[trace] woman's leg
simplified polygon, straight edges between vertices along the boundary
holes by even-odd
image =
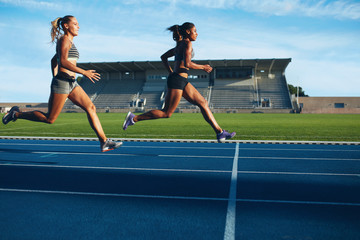
[[[15,118],[18,119],[23,119],[32,121],[48,123],[51,124],[55,122],[61,111],[68,96],[68,94],[61,94],[51,93],[48,104],[48,113],[46,113],[46,114],[42,112],[37,110],[29,112],[19,112],[15,114]]]
[[[68,97],[72,102],[82,108],[87,114],[87,115],[90,125],[96,134],[100,141],[100,142],[104,143],[107,139],[104,132],[101,124],[96,112],[96,109],[94,105],[88,96],[85,92],[81,87],[75,87]]]
[[[208,105],[208,103],[204,98],[191,83],[188,83],[185,88],[183,92],[183,97],[189,102],[199,107],[205,120],[209,123],[216,133],[218,134],[222,132],[222,128],[219,126],[214,117]]]
[[[143,114],[135,116],[133,119],[134,122],[140,121],[147,120],[162,118],[169,118],[173,114],[177,107],[181,99],[183,92],[182,90],[178,89],[168,89],[165,100],[165,105],[164,109],[160,110],[152,110]]]

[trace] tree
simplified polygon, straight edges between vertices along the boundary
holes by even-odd
[[[294,86],[290,84],[288,84],[288,86],[290,94],[295,94],[297,97],[297,90],[298,86]],[[308,97],[308,95],[306,95],[304,90],[300,87],[299,88],[299,97]]]

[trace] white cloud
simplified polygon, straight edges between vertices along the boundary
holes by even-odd
[[[360,3],[358,2],[344,1],[342,0],[334,1],[327,3],[323,0],[316,3],[318,4],[312,5],[304,5],[301,9],[301,10],[305,15],[314,17],[321,16],[332,16],[336,18],[345,19],[350,19],[355,20],[360,19]]]
[[[27,8],[36,9],[57,9],[61,7],[61,4],[50,2],[45,1],[27,0],[0,0],[0,3],[10,4],[15,6]]]
[[[124,35],[126,34],[116,35],[92,34],[94,35],[84,34],[78,37],[80,38],[75,40],[80,52],[80,61],[82,62],[121,61],[128,61],[155,60],[159,60],[161,54],[171,47],[164,40],[152,35],[146,33],[142,35],[128,36]]]
[[[293,59],[293,60],[288,67],[286,74],[288,82],[294,85],[299,85],[304,89],[305,93],[311,96],[360,96],[360,90],[356,87],[358,84],[360,73],[360,69],[354,62],[345,62],[341,63],[336,61],[313,61],[306,59]]]
[[[273,0],[269,1],[251,0],[210,0],[206,1],[194,0],[161,0],[156,2],[148,0],[130,0],[118,2],[107,0],[101,4],[96,1],[70,3],[66,0],[62,3],[48,0],[38,1],[33,0],[19,1],[0,0],[0,5],[15,6],[27,8],[31,13],[35,12],[37,16],[49,9],[49,16],[35,19],[21,18],[9,21],[10,17],[0,23],[0,33],[5,36],[1,39],[0,74],[1,89],[0,101],[36,101],[47,102],[51,77],[49,61],[55,51],[55,46],[49,44],[49,22],[59,15],[57,10],[69,10],[65,7],[72,4],[81,26],[80,35],[73,40],[80,52],[80,62],[99,62],[160,60],[159,56],[166,50],[175,45],[170,33],[164,30],[169,25],[186,21],[195,21],[200,37],[193,43],[196,59],[227,59],[280,58],[293,58],[286,72],[290,83],[301,85],[307,93],[313,96],[322,96],[359,95],[359,91],[354,87],[359,75],[360,46],[358,42],[360,32],[346,27],[340,29],[341,24],[345,24],[350,21],[336,21],[337,27],[325,26],[327,18],[322,29],[318,28],[317,32],[301,25],[301,21],[295,24],[284,24],[284,27],[272,27],[272,23],[262,24],[272,18],[261,17],[265,15],[298,16],[325,16],[334,18],[359,19],[359,3],[352,1]],[[230,19],[226,17],[228,13],[233,14],[232,8],[239,11],[244,10],[254,14],[248,14]],[[353,26],[358,22],[352,21]]]
[[[184,0],[183,2],[200,7],[214,8],[231,9],[236,8],[251,12],[260,13],[268,15],[284,16],[293,15],[300,15],[312,17],[331,17],[343,19],[351,19],[355,20],[360,19],[360,3],[355,1],[342,0],[332,1],[327,1],[323,0],[319,1],[305,0],[269,0],[265,1],[261,0],[210,0],[206,1],[198,0]]]
[[[50,92],[50,86],[52,77],[51,74],[50,67],[45,68],[38,68],[22,66],[0,65],[1,78],[0,91],[1,93],[0,98],[0,102],[47,102]]]
[[[250,57],[255,58],[272,57],[301,57],[316,60],[324,59],[329,57],[333,59],[335,58],[340,61],[345,59],[359,62],[360,56],[360,46],[357,41],[360,37],[360,33],[352,32],[337,32],[324,29],[324,31],[314,32],[296,29],[270,29],[259,26],[247,26],[237,27],[235,23],[224,24],[222,23],[209,25],[203,24],[198,31],[200,32],[196,45],[208,52],[212,56],[216,55],[221,56],[231,56],[238,55],[237,58],[245,58]],[[215,38],[212,29],[216,29],[216,36]]]

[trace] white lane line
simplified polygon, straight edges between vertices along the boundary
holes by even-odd
[[[83,152],[85,153],[79,152],[63,152],[49,151],[45,152],[41,151],[34,151],[28,153],[39,154],[49,154],[68,155],[82,155],[101,156],[134,156],[145,155],[143,154],[139,154],[133,153],[135,154],[127,153],[95,153]],[[226,158],[231,159],[234,157],[230,156],[208,156],[188,155],[164,155],[152,154],[148,154],[150,155],[160,157],[167,157],[176,158],[174,157],[183,158]]]
[[[15,143],[0,143],[0,145],[11,146],[45,146],[62,147],[99,147],[99,145],[89,144],[56,144],[45,144],[41,143],[35,144]]]
[[[224,143],[234,144],[232,143],[255,144],[299,144],[306,145],[304,144],[317,145],[360,145],[360,142],[338,141],[311,141],[277,140],[228,140]],[[217,143],[217,140],[211,139],[170,139],[148,138],[114,138],[112,139],[118,141],[133,142],[180,142],[201,143]],[[41,137],[35,136],[31,137],[21,136],[0,136],[0,139],[37,140],[60,140],[83,141],[98,141],[98,138],[74,137]]]
[[[45,190],[27,189],[20,189],[0,188],[0,192],[11,192],[34,193],[56,194],[71,195],[77,195],[94,196],[117,197],[149,198],[150,199],[163,199],[186,200],[196,200],[217,201],[228,201],[228,198],[201,197],[193,197],[175,196],[157,195],[127,194],[105,193],[84,192],[62,191]],[[324,205],[347,206],[356,206],[356,207],[360,206],[360,203],[335,202],[330,202],[308,201],[301,201],[279,200],[273,200],[251,199],[237,199],[236,202],[259,203],[268,203],[291,204],[316,205]]]
[[[165,147],[161,146],[151,146],[143,145],[133,146],[129,146],[125,144],[121,146],[121,150],[123,148],[145,148],[164,149],[200,149],[215,150],[213,151],[220,150],[233,150],[233,148],[217,147],[211,146],[213,147],[177,147],[169,146]],[[0,145],[13,146],[43,146],[62,147],[77,147],[75,148],[82,147],[94,147],[98,148],[99,146],[100,145],[90,144],[42,144],[43,143],[35,144],[30,144],[14,143],[8,144],[10,143],[0,143]]]
[[[328,202],[310,201],[300,201],[282,200],[265,200],[247,199],[238,199],[237,202],[264,203],[273,203],[290,204],[294,204],[313,205],[326,205],[345,206],[360,206],[360,203],[356,203],[338,202]]]
[[[330,158],[303,158],[283,157],[240,157],[238,158],[247,159],[260,159],[287,160],[299,160],[328,161],[360,161],[360,159],[352,159]],[[39,154],[48,154],[53,153],[51,154],[68,155],[87,155],[106,156],[104,155],[113,156],[138,156],[142,154],[138,154],[114,153],[95,153],[67,152],[50,152],[35,151],[30,153]],[[174,155],[154,154],[152,155],[160,157],[181,158],[220,158],[231,159],[234,157],[230,156],[216,156],[186,155]]]
[[[1,162],[0,166],[22,167],[30,167],[51,168],[59,168],[80,169],[89,169],[110,170],[120,170],[141,171],[152,171],[183,172],[192,172],[213,173],[231,173],[231,171],[225,170],[208,170],[180,169],[169,169],[149,168],[135,168],[115,167],[94,166],[79,166],[75,165],[73,166],[63,165],[59,165],[29,164],[16,164],[6,163],[2,164]]]
[[[41,156],[39,157],[41,158],[47,158],[52,157],[56,157],[56,154],[54,153],[47,153],[49,154],[45,154]]]
[[[104,153],[97,153],[83,152],[85,153],[79,152],[63,152],[49,151],[45,152],[39,151],[34,151],[29,153],[38,154],[50,154],[67,155],[80,155],[95,156],[93,155],[100,156],[107,156],[105,155],[112,156],[139,156],[139,154],[122,154]]]
[[[204,170],[198,169],[199,170],[193,169],[174,169],[144,168],[116,167],[94,166],[90,166],[68,165],[53,165],[53,163],[48,165],[44,164],[30,164],[8,163],[0,163],[0,166],[21,167],[29,167],[52,168],[58,168],[81,169],[88,169],[111,170],[119,170],[142,171],[157,171],[180,172],[193,172],[216,173],[232,173],[232,171],[224,170],[210,170],[202,169]],[[257,174],[280,175],[302,175],[325,176],[343,176],[360,177],[360,173],[329,173],[295,172],[280,172],[258,171],[238,171],[238,173],[245,174]]]
[[[166,199],[187,200],[203,200],[222,201],[226,201],[227,199],[228,198],[224,198],[202,197],[195,197],[175,196],[157,195],[127,194],[105,193],[82,192],[62,191],[43,190],[21,189],[12,189],[0,188],[0,191],[5,192],[14,192],[35,193],[41,193],[54,194],[75,195],[85,195],[96,196],[117,197],[124,197],[145,198]]]
[[[318,152],[360,152],[360,149],[329,149],[319,148],[315,149],[309,148],[262,148],[258,147],[254,148],[246,148],[240,147],[241,150],[245,150],[264,151],[299,151]]]
[[[280,174],[287,175],[306,175],[325,176],[351,176],[360,177],[360,172],[358,173],[348,173],[350,174],[344,173],[320,173],[302,172],[274,172],[256,171],[238,171],[238,173],[247,174],[257,174],[282,175]]]
[[[298,160],[315,161],[360,161],[360,159],[356,158],[351,159],[347,158],[305,158],[287,157],[257,157],[243,156],[245,157],[240,157],[238,158],[245,159],[260,159],[277,160]]]
[[[234,157],[230,156],[213,156],[209,155],[209,156],[191,155],[159,155],[157,156],[162,157],[179,158],[217,158],[221,159],[219,158],[231,159]]]
[[[242,157],[238,157],[241,159],[260,159],[279,160],[305,160],[310,161],[308,160],[315,161],[360,161],[360,159],[332,158],[304,158],[284,157],[256,157],[244,156]],[[230,156],[205,156],[195,155],[197,156],[191,155],[157,155],[160,157],[182,158],[234,158]]]
[[[230,187],[228,205],[226,219],[224,237],[225,240],[231,240],[235,239],[235,233],[236,211],[236,197],[237,181],[238,163],[239,147],[239,143],[237,143],[233,162],[232,174],[231,179],[231,183]]]
[[[321,152],[360,152],[360,150],[354,149],[328,149],[320,148],[322,149],[316,148],[318,149],[306,148],[266,148],[256,147],[252,148],[240,147],[241,150],[260,151],[298,151]],[[125,144],[120,148],[141,148],[176,149],[199,149],[220,150],[218,149],[225,150],[233,150],[233,148],[223,147],[217,147],[211,146],[213,147],[189,147],[181,146],[183,147],[165,146],[149,146],[147,145],[129,146]],[[73,147],[94,147],[99,148],[98,144],[93,144],[92,145],[90,141],[89,144],[55,144],[57,143],[52,144],[36,143],[38,144],[18,143],[0,143],[0,145],[13,146],[40,146]]]
[[[248,159],[257,159],[280,160],[302,160],[323,161],[360,161],[360,158],[305,158],[285,157],[249,156],[244,156],[239,158]],[[55,154],[64,155],[89,155],[89,154],[93,155],[102,156],[106,155],[113,156],[137,156],[142,154],[120,153],[105,153],[73,152],[52,152],[48,151],[46,152],[38,151],[34,151],[29,153],[38,154],[42,154],[57,155]],[[232,156],[205,156],[195,155],[197,156],[191,155],[165,155],[167,154],[159,155],[155,154],[153,155],[161,157],[182,158],[225,158],[232,159]],[[182,149],[209,149],[213,150],[215,148],[197,147],[162,147],[150,146],[152,147],[144,146],[123,146],[122,148],[126,147],[127,148],[152,148],[177,149],[175,148]],[[49,146],[58,146],[93,147],[99,147],[92,145],[68,145],[46,144],[18,144],[21,145],[31,145],[38,146],[36,145]],[[217,148],[215,150],[228,150],[232,148]],[[278,150],[280,149],[261,149],[263,150]],[[262,150],[257,147],[256,150]],[[351,151],[358,151],[356,150],[348,150]],[[283,149],[284,151],[287,149]],[[342,151],[345,152],[346,150]],[[242,150],[244,149],[240,148]]]
[[[141,155],[145,155],[143,154],[139,154],[133,153],[135,154],[127,153],[95,153],[83,152],[85,153],[77,152],[53,152],[49,151],[45,152],[39,151],[34,151],[32,152],[27,152],[29,153],[46,155],[50,156],[51,155],[80,155],[103,156],[128,156],[135,157]],[[360,159],[337,158],[305,158],[283,157],[255,157],[245,156],[243,157],[238,157],[241,159],[253,159],[276,160],[294,160],[315,161],[360,161]],[[230,156],[216,156],[186,155],[166,155],[148,154],[156,157],[179,158],[204,158],[227,159],[231,159],[234,157]]]

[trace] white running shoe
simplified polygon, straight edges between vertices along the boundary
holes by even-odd
[[[115,142],[109,139],[108,138],[105,142],[100,144],[101,152],[104,152],[116,149],[120,147],[121,145],[122,147],[123,142]]]
[[[13,106],[8,113],[3,116],[2,120],[3,124],[7,124],[11,121],[16,121],[17,119],[15,118],[15,114],[20,111],[18,106]]]

